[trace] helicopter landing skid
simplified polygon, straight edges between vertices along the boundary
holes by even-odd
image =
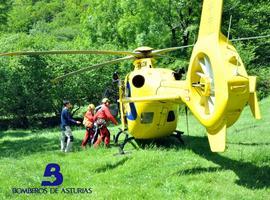
[[[125,154],[124,149],[125,145],[128,143],[132,144],[132,145],[136,150],[137,148],[137,147],[132,140],[136,139],[133,137],[129,137],[128,133],[126,133],[126,130],[128,129],[122,130],[120,128],[120,130],[114,138],[115,145],[116,144],[118,144],[118,140],[120,135],[123,133],[125,134],[125,138],[123,142],[120,144],[119,145],[119,154]]]
[[[171,135],[173,136],[179,140],[182,145],[184,145],[185,144],[183,139],[182,136],[184,133],[184,132],[176,130],[175,130],[173,134]],[[175,133],[177,134],[174,134]]]
[[[118,144],[118,140],[120,135],[123,133],[127,134],[124,132],[128,129],[125,129],[123,130],[119,128],[119,132],[115,135],[117,136],[113,136],[114,143],[117,144]]]

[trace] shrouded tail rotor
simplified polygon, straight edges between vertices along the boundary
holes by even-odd
[[[240,115],[245,105],[249,103],[256,118],[260,118],[260,113],[257,100],[255,87],[256,83],[256,78],[248,76],[241,58],[232,44],[220,31],[223,0],[204,0],[198,40],[194,47],[190,61],[187,77],[187,86],[190,98],[185,101],[190,110],[199,121],[206,129],[211,150],[214,152],[224,152],[226,144],[226,129],[236,122]]]
[[[197,91],[201,98],[200,100],[200,104],[204,110],[204,114],[209,115],[210,115],[214,112],[215,102],[215,89],[214,78],[211,64],[209,59],[207,55],[203,54],[202,54],[196,58],[196,70],[194,80],[195,82],[192,83],[192,85]]]

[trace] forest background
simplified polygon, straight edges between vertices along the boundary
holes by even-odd
[[[202,1],[193,0],[62,0],[2,0],[0,4],[0,52],[23,51],[68,50],[133,50],[140,46],[150,46],[156,49],[194,44],[197,37],[201,13]],[[0,58],[0,127],[4,129],[20,127],[27,128],[31,126],[43,126],[54,125],[61,109],[62,99],[68,99],[78,107],[85,105],[91,102],[98,104],[103,96],[105,90],[112,85],[112,75],[114,71],[118,71],[122,79],[133,67],[132,62],[125,62],[115,65],[111,65],[66,79],[57,84],[52,84],[50,80],[56,77],[75,70],[115,58],[115,56],[87,55],[52,55],[50,56],[34,56],[4,57]],[[231,15],[230,39],[270,34],[270,2],[261,0],[224,0],[222,32],[227,35]],[[249,75],[258,75],[258,94],[260,99],[267,97],[270,93],[270,59],[269,38],[238,41],[234,43],[244,62]],[[188,48],[183,50],[172,53],[168,56],[157,61],[157,66],[176,70],[182,68],[187,70],[192,48]]]

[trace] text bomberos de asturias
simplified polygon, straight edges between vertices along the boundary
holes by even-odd
[[[66,194],[91,194],[92,192],[92,188],[47,188],[43,187],[45,188],[12,188],[12,193],[15,194],[61,194],[59,193]]]

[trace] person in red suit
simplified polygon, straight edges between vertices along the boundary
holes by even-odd
[[[94,117],[94,121],[95,121],[98,127],[100,134],[100,136],[94,144],[94,147],[98,147],[102,141],[104,142],[106,147],[109,147],[110,143],[110,133],[107,127],[107,122],[110,121],[117,125],[118,123],[111,113],[109,109],[110,104],[110,100],[108,98],[104,98],[102,101],[102,103],[101,107],[97,112]]]
[[[83,123],[86,128],[86,132],[83,140],[81,145],[84,149],[86,146],[90,139],[91,142],[93,138],[95,133],[94,120],[94,114],[95,108],[94,104],[89,104],[87,112],[85,113]]]

